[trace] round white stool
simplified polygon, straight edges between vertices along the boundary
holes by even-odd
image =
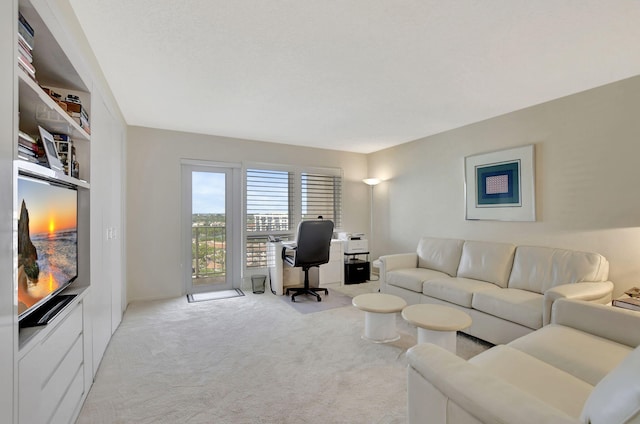
[[[471,317],[463,311],[450,307],[442,305],[430,304],[416,304],[404,308],[402,312],[402,317],[409,323],[418,327],[418,343],[431,343],[436,344],[448,350],[453,353],[456,353],[456,332],[469,327],[472,323]]]
[[[352,305],[365,312],[365,326],[363,338],[377,343],[382,343],[391,342],[399,339],[400,337],[396,330],[396,317],[395,313],[401,311],[406,307],[406,303],[402,298],[392,295],[380,293],[369,293],[355,296],[352,301]]]

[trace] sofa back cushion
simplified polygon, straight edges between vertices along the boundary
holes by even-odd
[[[640,377],[640,348],[636,348],[615,368],[596,385],[585,403],[580,417],[583,422],[593,424],[617,424],[636,423],[640,422]]]
[[[582,282],[593,282],[606,281],[608,277],[609,265],[607,260],[602,256],[596,253],[573,251],[546,247],[518,246],[516,250],[508,287],[543,293],[547,290],[558,285]]]
[[[506,289],[508,283],[513,261],[515,249],[515,245],[506,243],[487,242],[477,241],[465,241],[463,247],[459,266],[457,272],[458,277],[468,278],[492,283]]]
[[[459,264],[464,241],[456,239],[443,239],[439,238],[423,237],[419,242],[417,249],[418,261],[418,267],[422,268],[426,268],[446,273],[454,278]]]

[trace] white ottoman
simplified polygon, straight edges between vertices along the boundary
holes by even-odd
[[[470,316],[464,312],[454,308],[442,305],[430,304],[416,304],[404,308],[402,312],[402,317],[408,322],[418,327],[418,343],[431,343],[436,344],[448,350],[453,353],[456,353],[456,332],[467,328],[472,324],[472,320]]]
[[[352,305],[365,312],[365,326],[363,338],[378,343],[384,343],[398,340],[400,337],[396,329],[396,312],[400,312],[406,307],[406,303],[402,298],[392,295],[380,293],[369,293],[356,296],[352,301]]]

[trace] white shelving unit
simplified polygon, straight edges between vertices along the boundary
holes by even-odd
[[[119,324],[126,304],[125,276],[126,262],[124,237],[125,230],[126,138],[126,123],[97,63],[75,14],[68,2],[45,0],[5,0],[0,2],[0,99],[0,199],[0,213],[6,218],[0,221],[0,232],[5,238],[0,247],[0,308],[0,388],[0,421],[7,424],[56,423],[73,423],[76,419],[113,333]],[[78,277],[61,295],[75,295],[46,325],[19,329],[17,249],[20,207],[18,196],[18,177],[20,173],[77,186],[78,197]],[[67,134],[72,138],[80,173],[74,178],[19,157],[18,139],[20,131],[33,136],[39,135],[38,125],[52,133]],[[19,49],[18,22],[20,12],[35,32],[32,54],[36,80],[18,64],[18,53],[29,56],[29,49]],[[42,87],[64,96],[71,94],[79,98],[90,119],[90,131],[81,126]]]
[[[29,327],[19,330],[15,365],[17,386],[17,409],[14,422],[21,423],[51,422],[68,423],[75,421],[92,382],[93,373],[92,360],[92,336],[87,301],[91,283],[90,260],[91,243],[90,238],[90,163],[91,135],[83,128],[52,98],[40,86],[46,86],[63,95],[72,94],[80,97],[84,108],[90,111],[91,95],[85,83],[37,10],[43,5],[37,0],[18,0],[19,10],[34,30],[36,35],[32,53],[37,82],[16,64],[18,95],[18,130],[35,137],[39,135],[39,125],[50,132],[68,135],[72,139],[80,166],[80,178],[74,178],[62,172],[18,158],[17,136],[14,141],[14,177],[24,174],[70,184],[78,188],[78,277],[70,286],[60,293],[75,295],[73,299],[45,326]],[[14,204],[14,211],[18,210],[18,205]]]
[[[90,182],[90,147],[91,135],[83,128],[44,91],[41,86],[50,88],[62,95],[71,94],[79,97],[85,110],[91,115],[91,95],[88,87],[92,85],[83,79],[72,62],[34,6],[39,1],[19,0],[19,11],[34,29],[36,35],[33,52],[33,64],[36,70],[37,83],[22,69],[16,65],[18,80],[18,91],[19,129],[32,136],[38,136],[38,126],[41,126],[51,133],[65,134],[71,137],[76,149],[76,156],[80,166],[79,180]]]
[[[47,94],[42,90],[40,86],[22,70],[18,68],[19,86],[20,126],[32,132],[36,132],[38,124],[43,126],[53,133],[60,133],[69,135],[75,141],[90,141],[90,135],[82,128]]]

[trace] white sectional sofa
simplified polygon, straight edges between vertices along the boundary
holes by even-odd
[[[608,279],[609,263],[601,254],[542,247],[521,246],[505,243],[422,237],[415,252],[380,256],[380,292],[402,296],[408,304],[431,303],[448,305],[466,311],[472,318],[473,324],[464,332],[495,344],[504,344],[549,324],[553,302],[561,298],[579,299],[605,304],[611,301],[613,285]]]
[[[621,424],[640,423],[640,343],[640,313],[619,308],[575,300],[561,299],[554,302],[552,323],[506,345],[495,346],[466,361],[436,345],[420,344],[408,350],[408,407],[409,423],[452,424],[495,423],[539,424],[544,423]]]

